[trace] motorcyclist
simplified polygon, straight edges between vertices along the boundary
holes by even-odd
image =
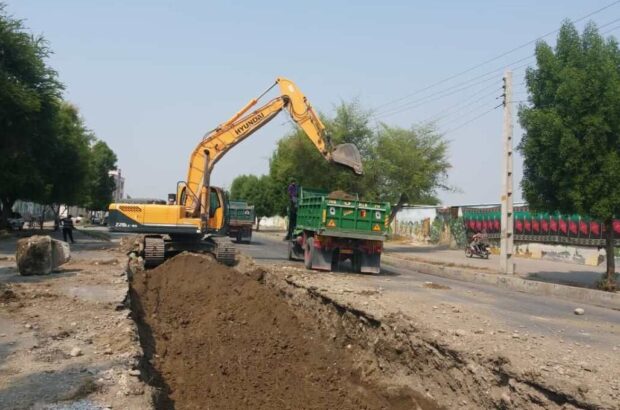
[[[486,234],[483,230],[483,232],[480,232],[473,235],[470,245],[472,252],[477,253],[481,253],[482,251],[481,247],[484,243],[485,238],[486,240]]]

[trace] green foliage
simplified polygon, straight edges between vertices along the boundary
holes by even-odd
[[[444,183],[450,166],[446,159],[447,144],[431,126],[423,126],[404,129],[383,124],[376,133],[369,125],[370,114],[361,110],[356,103],[343,103],[337,108],[335,119],[322,118],[334,145],[342,143],[354,143],[359,149],[363,159],[365,174],[361,177],[354,176],[350,171],[326,162],[301,129],[297,129],[280,140],[270,162],[270,175],[279,189],[279,213],[284,215],[286,204],[286,187],[293,177],[299,185],[329,191],[339,190],[358,193],[366,199],[396,202],[402,193],[408,194],[410,202],[432,204],[437,203],[436,194],[437,190],[447,188]]]
[[[526,80],[530,95],[531,107],[522,106],[519,115],[525,134],[519,147],[524,156],[524,176],[522,184],[524,194],[532,209],[587,214],[605,221],[620,213],[620,186],[617,182],[620,178],[620,56],[616,40],[604,40],[593,24],[588,24],[581,38],[572,23],[565,23],[560,31],[555,50],[543,42],[539,43],[536,50],[538,67],[527,71]]]
[[[278,212],[273,208],[277,203],[277,196],[274,184],[269,176],[265,175],[258,177],[254,175],[241,175],[236,177],[231,186],[231,200],[239,200],[246,201],[249,205],[254,205],[256,217],[259,218],[266,216],[272,216]]]
[[[106,210],[109,205],[112,201],[112,195],[115,188],[114,178],[108,172],[117,168],[116,164],[117,160],[116,154],[111,150],[105,142],[101,141],[97,141],[91,148],[90,180],[89,189],[89,199],[87,205],[88,208],[94,210]]]
[[[17,199],[30,200],[46,204],[90,205],[98,209],[104,209],[109,201],[114,183],[108,176],[108,171],[115,168],[116,157],[103,142],[93,144],[94,137],[84,124],[76,108],[63,101],[61,95],[63,87],[57,78],[57,73],[44,62],[50,53],[43,37],[34,37],[26,31],[21,21],[13,18],[6,13],[4,5],[0,3],[0,199],[3,211],[0,225],[4,224],[13,204]]]
[[[437,132],[430,126],[421,126],[410,129],[391,127],[383,124],[377,134],[373,155],[367,162],[369,167],[369,173],[372,177],[372,185],[366,188],[375,195],[372,195],[381,200],[396,202],[402,193],[406,193],[410,203],[425,204],[438,204],[436,193],[438,189],[447,189],[445,182],[450,165],[447,159],[447,144]]]
[[[455,241],[458,247],[465,247],[468,243],[464,221],[462,217],[457,217],[459,218],[449,220],[449,225],[451,234]]]
[[[47,160],[40,164],[45,167],[44,178],[45,187],[40,201],[47,204],[60,203],[71,205],[82,205],[88,202],[88,185],[90,180],[91,142],[94,138],[86,128],[78,113],[77,108],[67,103],[62,103],[55,119],[54,133],[56,137],[52,143],[45,147]]]
[[[581,37],[572,23],[566,21],[560,30],[555,49],[541,41],[536,48],[537,68],[527,70],[526,79],[531,106],[522,106],[519,113],[520,121],[525,133],[519,148],[524,156],[524,177],[522,183],[523,193],[532,209],[553,212],[588,214],[604,221],[610,233],[613,215],[620,215],[620,111],[620,52],[616,40],[612,38],[604,40],[593,23],[588,24]],[[608,258],[608,278],[613,280],[614,256]],[[607,242],[608,253],[613,253],[613,243],[608,235]]]
[[[430,242],[434,243],[438,243],[441,239],[441,235],[444,229],[444,223],[442,219],[440,218],[435,218],[432,223],[430,229]]]
[[[3,219],[5,223],[10,208],[16,199],[40,199],[43,193],[45,170],[39,165],[47,159],[43,156],[46,146],[53,141],[54,119],[59,107],[59,99],[62,87],[57,80],[55,72],[45,64],[44,59],[50,54],[42,37],[34,37],[25,31],[22,22],[11,17],[4,11],[4,5],[0,3],[0,136],[0,197],[3,207]]]

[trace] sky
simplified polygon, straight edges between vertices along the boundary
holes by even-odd
[[[23,20],[32,33],[44,35],[54,53],[48,61],[66,87],[65,97],[79,108],[87,126],[116,152],[119,166],[126,179],[125,192],[133,197],[163,197],[176,190],[176,183],[186,178],[189,155],[204,134],[233,115],[250,100],[266,90],[280,75],[294,80],[316,109],[330,117],[341,102],[357,101],[362,108],[373,112],[373,127],[380,122],[405,128],[434,119],[450,144],[448,183],[456,190],[438,193],[443,205],[499,203],[501,185],[502,123],[501,92],[503,69],[513,68],[515,101],[525,101],[528,97],[523,83],[525,67],[534,65],[534,43],[512,50],[558,28],[564,19],[577,19],[614,2],[607,0],[438,1],[300,1],[106,0],[6,0],[8,13]],[[268,174],[269,160],[278,140],[293,128],[285,111],[252,136],[229,152],[217,165],[210,181],[215,185],[228,187],[238,174]],[[598,24],[605,35],[620,35],[620,3],[587,18]],[[515,201],[522,201],[519,184],[522,173],[522,158],[515,152]],[[515,147],[521,137],[515,110]],[[555,33],[543,38],[554,45]],[[581,30],[586,20],[576,23]]]

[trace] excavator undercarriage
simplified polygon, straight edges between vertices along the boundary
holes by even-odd
[[[236,258],[236,250],[233,243],[229,238],[209,235],[204,238],[171,236],[167,235],[144,236],[143,249],[139,256],[143,256],[145,268],[154,268],[173,256],[183,252],[204,253],[209,253],[216,257],[217,261],[226,265],[231,266],[235,264]]]

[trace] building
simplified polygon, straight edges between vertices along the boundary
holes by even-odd
[[[113,202],[120,202],[124,197],[124,188],[125,178],[121,174],[121,169],[109,171],[108,175],[114,178],[115,186],[112,197]]]

